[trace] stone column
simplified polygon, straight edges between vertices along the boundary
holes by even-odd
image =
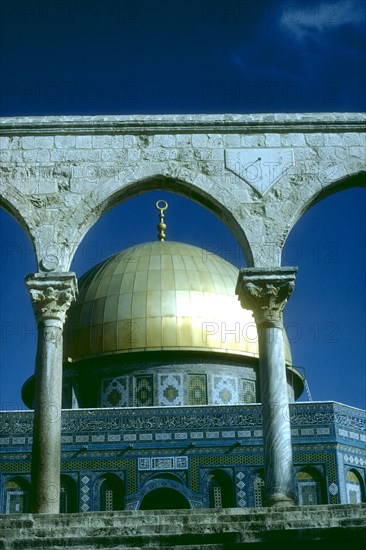
[[[38,331],[38,337],[35,373],[35,392],[32,460],[32,489],[31,500],[33,513],[59,513],[60,476],[61,436],[62,378],[63,341],[63,328],[68,308],[76,297],[77,289],[75,273],[65,273],[41,274],[37,273],[26,277],[26,284],[29,290],[36,318]]]
[[[263,269],[249,268],[240,270],[236,292],[239,296],[242,307],[253,311],[257,326],[259,342],[260,385],[262,411],[265,475],[266,487],[266,506],[294,504],[292,449],[284,349],[283,327],[282,312],[289,296],[293,290],[297,268],[289,267],[285,268]]]

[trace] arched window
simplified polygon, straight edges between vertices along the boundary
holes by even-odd
[[[65,475],[61,475],[60,484],[60,513],[72,513],[77,512],[77,495],[76,484],[74,480],[70,477]]]
[[[16,477],[8,481],[5,487],[5,513],[24,513],[29,512],[29,483],[24,479],[20,477]]]
[[[300,505],[315,505],[324,503],[324,492],[322,475],[314,468],[308,467],[310,468],[304,468],[297,473],[296,478],[298,492],[299,502]]]
[[[100,479],[99,493],[99,501],[100,505],[99,507],[100,511],[105,511],[124,510],[124,501],[125,493],[124,484],[119,477],[113,474],[107,474]]]
[[[227,508],[235,506],[233,483],[231,478],[226,472],[219,470],[213,470],[209,475],[208,491],[209,497],[209,508]]]
[[[347,503],[351,504],[355,504],[360,503],[364,500],[363,495],[364,492],[363,487],[363,481],[359,473],[355,469],[351,469],[347,473],[346,480]]]
[[[264,506],[265,502],[265,488],[264,471],[260,470],[255,473],[253,484],[254,504],[255,507],[260,507]]]

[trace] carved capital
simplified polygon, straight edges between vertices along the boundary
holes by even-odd
[[[33,275],[28,275],[25,280],[30,294],[33,308],[36,318],[37,324],[43,321],[50,320],[60,321],[64,325],[67,312],[72,302],[76,299],[77,293],[77,282],[75,273],[69,272],[64,273],[55,273],[48,275],[37,273]]]
[[[288,299],[294,289],[297,269],[294,267],[267,269],[245,268],[240,270],[239,276],[236,288],[236,292],[243,308],[252,310],[258,326],[265,326],[282,327],[282,313]]]

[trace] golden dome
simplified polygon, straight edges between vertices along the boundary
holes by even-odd
[[[235,293],[238,271],[236,267],[220,257],[197,247],[182,243],[162,241],[146,243],[129,248],[109,258],[87,272],[79,282],[79,297],[70,309],[65,329],[65,358],[76,360],[98,355],[130,352],[168,350],[191,350],[238,354],[258,358],[257,334],[252,312],[242,308]],[[286,361],[291,364],[291,353],[287,342],[286,347]]]

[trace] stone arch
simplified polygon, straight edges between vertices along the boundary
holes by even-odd
[[[350,174],[345,177],[340,178],[333,181],[324,186],[319,185],[319,187],[310,194],[303,202],[299,203],[293,212],[291,219],[287,220],[287,225],[283,235],[283,244],[284,244],[295,225],[299,220],[311,207],[332,195],[341,191],[357,187],[366,187],[366,171],[360,171]]]
[[[28,480],[21,476],[16,476],[9,479],[5,485],[4,496],[4,509],[5,513],[25,513],[29,512],[30,484]]]
[[[37,252],[34,234],[33,233],[31,227],[26,218],[25,214],[27,210],[32,210],[31,205],[24,205],[24,199],[20,193],[12,186],[8,186],[4,192],[0,191],[0,208],[1,208],[14,219],[19,226],[24,232],[31,244],[37,260]]]
[[[189,169],[185,169],[184,178],[179,174],[166,170],[163,165],[157,168],[155,163],[147,163],[140,166],[138,171],[142,177],[130,177],[126,175],[123,184],[113,178],[105,182],[84,197],[83,213],[82,220],[80,220],[80,205],[71,212],[67,220],[67,225],[64,229],[67,233],[70,246],[70,257],[65,269],[69,268],[74,255],[84,236],[103,214],[124,201],[146,192],[162,189],[180,195],[197,203],[206,208],[226,225],[237,241],[249,265],[253,265],[253,254],[245,232],[244,225],[241,220],[241,205],[237,198],[231,194],[225,201],[221,195],[225,190],[200,173]]]
[[[124,510],[125,492],[125,486],[124,481],[121,476],[115,473],[104,473],[95,480],[94,487],[94,494],[95,510],[104,511]]]
[[[348,468],[346,475],[346,489],[347,503],[352,504],[360,503],[365,501],[365,483],[362,476],[359,471],[355,468]]]
[[[307,466],[298,470],[295,477],[299,503],[301,505],[306,505],[325,504],[327,499],[325,489],[324,478],[319,469],[313,466]]]
[[[19,211],[13,208],[9,201],[0,195],[1,259],[0,271],[2,280],[0,315],[3,321],[2,326],[2,347],[5,360],[0,362],[0,368],[3,372],[7,361],[12,360],[17,353],[18,342],[25,346],[30,353],[26,356],[30,359],[23,362],[24,371],[23,376],[30,376],[34,370],[34,365],[31,359],[36,346],[36,338],[30,337],[31,333],[36,331],[36,321],[32,309],[31,301],[23,278],[36,267],[37,259],[33,239],[26,223]],[[12,400],[8,405],[15,409],[21,409],[23,405],[20,397],[22,380],[22,376],[18,376],[15,385],[17,391]],[[9,381],[5,378],[0,389],[0,401],[8,402]],[[17,302],[17,308],[12,306]],[[12,283],[20,282],[16,285]]]

